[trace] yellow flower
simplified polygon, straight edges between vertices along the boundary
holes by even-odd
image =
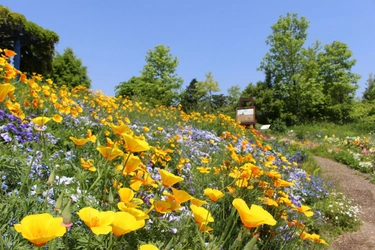
[[[102,234],[107,234],[112,231],[112,227],[110,225],[113,223],[114,219],[114,212],[110,211],[104,212],[100,212],[97,210],[93,208],[89,207],[84,207],[86,208],[83,208],[78,212],[77,213],[83,222],[90,228],[93,233],[97,235]]]
[[[5,84],[0,84],[0,103],[3,102],[6,97],[7,96],[15,90],[15,87],[12,85],[7,83]]]
[[[171,202],[167,201],[159,200],[153,203],[154,208],[156,212],[163,214],[167,213],[172,212],[171,206],[172,206]]]
[[[207,202],[196,198],[192,197],[190,200],[192,204],[198,207],[203,206],[201,205],[207,204]]]
[[[143,128],[143,132],[147,133],[150,129],[149,128],[144,126]]]
[[[107,125],[111,127],[114,133],[115,133],[119,135],[120,135],[124,133],[134,134],[133,133],[133,131],[125,124],[124,124],[117,126],[112,123],[108,123]]]
[[[85,144],[91,140],[88,138],[78,138],[80,139],[73,137],[69,137],[75,144],[75,145],[79,146],[83,146]]]
[[[308,240],[319,243],[327,245],[329,244],[323,239],[320,239],[320,236],[316,234],[309,234],[304,232],[303,231],[300,235],[301,238],[307,240]]]
[[[172,188],[173,196],[173,197],[176,201],[179,204],[183,203],[193,198],[192,196],[185,191],[183,190],[178,190],[174,188]]]
[[[154,187],[158,187],[158,186],[155,182],[155,181],[148,172],[138,171],[136,175],[132,177],[132,178],[130,181],[130,186],[133,190],[137,191],[140,189],[141,185],[145,185],[146,186],[151,185]]]
[[[43,117],[37,117],[33,119],[32,118],[32,122],[40,127],[42,127],[52,119],[47,117],[41,116]]]
[[[131,214],[138,220],[144,220],[149,218],[149,216],[144,212],[143,211],[136,208],[127,207],[125,203],[123,202],[119,202],[117,205],[118,209],[124,212],[130,213]]]
[[[177,176],[165,170],[160,169],[159,172],[160,173],[163,185],[168,187],[173,185],[184,180],[184,178]]]
[[[27,216],[22,219],[20,224],[15,224],[14,227],[17,232],[22,233],[23,238],[27,239],[33,244],[38,247],[45,245],[49,241],[57,237],[60,237],[64,235],[66,231],[66,227],[61,225],[63,217],[55,218],[51,215],[47,213],[41,214],[35,214]]]
[[[91,130],[89,128],[87,131],[87,137],[91,142],[95,143],[97,138],[95,137],[97,136],[93,135]]]
[[[193,213],[194,219],[197,223],[203,223],[214,222],[214,219],[208,210],[202,207],[198,207],[194,205],[191,205],[190,207]]]
[[[265,210],[260,206],[253,204],[250,209],[248,207],[245,201],[239,198],[235,198],[232,203],[235,208],[236,208],[240,215],[241,220],[245,227],[249,229],[257,227],[263,224],[267,224],[272,226],[276,224],[277,222],[269,212]]]
[[[92,159],[88,159],[86,162],[85,159],[81,158],[80,157],[81,166],[82,166],[84,170],[88,170],[94,172],[96,171],[96,169],[93,164],[94,160]]]
[[[121,202],[124,202],[127,207],[132,207],[136,208],[139,206],[137,205],[143,204],[143,202],[142,200],[138,198],[134,198],[134,191],[129,188],[120,188],[118,191],[120,198]]]
[[[208,226],[207,227],[207,223],[203,222],[199,223],[198,222],[198,227],[201,232],[205,232],[209,233],[208,232],[213,230],[214,229]]]
[[[6,105],[9,111],[14,115],[22,119],[22,120],[25,119],[25,115],[21,109],[21,107],[19,103],[12,103],[11,101],[7,100],[6,103]]]
[[[112,224],[112,231],[115,236],[120,236],[136,230],[143,227],[145,225],[145,221],[143,220],[137,220],[132,214],[125,212],[116,212],[114,215],[114,220]]]
[[[136,152],[140,152],[149,150],[150,148],[149,144],[144,140],[136,139],[132,136],[124,133],[122,136],[125,142],[125,146],[127,150],[133,153]]]
[[[264,198],[259,197],[258,199],[264,202],[262,203],[265,204],[269,206],[278,206],[278,203],[273,199],[266,197],[262,197]]]
[[[103,157],[107,159],[107,161],[110,161],[119,156],[121,156],[125,153],[119,149],[115,144],[114,147],[98,146],[97,149],[102,155]]]
[[[160,249],[155,246],[151,244],[144,244],[146,245],[141,245],[139,248],[139,250],[158,250]]]
[[[211,171],[211,167],[197,167],[197,170],[201,172],[202,173],[209,174]]]
[[[126,175],[136,170],[140,167],[142,163],[139,157],[138,156],[134,156],[131,152],[129,157],[129,154],[124,154],[124,159],[126,160],[126,164],[124,168],[121,164],[118,169],[119,170],[121,170],[123,167],[123,174]]]
[[[300,207],[295,207],[294,210],[299,211],[297,212],[303,213],[307,216],[305,217],[310,217],[314,215],[314,212],[310,211],[308,211],[312,209],[308,206],[303,205]]]
[[[3,51],[7,57],[12,57],[16,55],[17,55],[17,53],[11,50],[5,49]]]
[[[206,188],[204,191],[204,195],[208,196],[211,201],[216,202],[216,201],[224,196],[224,194],[219,190],[214,189],[210,188]]]
[[[62,116],[61,116],[57,114],[56,114],[52,117],[53,121],[54,121],[58,123],[62,122],[63,119]]]

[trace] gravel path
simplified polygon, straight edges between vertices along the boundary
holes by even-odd
[[[361,206],[361,213],[360,217],[363,223],[359,231],[355,232],[346,233],[337,238],[332,244],[331,247],[336,250],[366,250],[375,249],[375,185],[370,182],[365,176],[357,171],[351,169],[344,165],[325,158],[318,157],[314,157],[316,161],[320,166],[322,170],[322,176],[326,179],[335,181],[337,188],[347,196],[351,198],[355,204]]]

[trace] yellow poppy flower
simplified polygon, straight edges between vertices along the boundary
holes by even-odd
[[[202,207],[198,207],[194,205],[190,205],[190,207],[193,213],[194,219],[197,223],[203,223],[214,222],[214,219],[208,210]]]
[[[235,208],[236,208],[240,215],[241,220],[245,227],[249,229],[257,227],[263,224],[267,224],[272,226],[276,224],[277,222],[269,212],[265,210],[260,206],[253,204],[252,204],[250,210],[248,207],[245,201],[239,198],[235,198],[232,203]]]
[[[177,190],[179,189],[172,188],[173,196],[173,197],[176,201],[179,204],[183,203],[193,198],[192,196],[185,191],[183,190]]]
[[[63,119],[63,117],[57,114],[56,114],[52,117],[53,121],[54,121],[58,123],[61,123]]]
[[[124,133],[133,134],[133,131],[125,124],[124,124],[117,126],[112,123],[107,123],[107,125],[111,127],[114,133],[120,135]]]
[[[91,140],[88,138],[81,138],[69,137],[75,144],[75,145],[80,146],[82,146]]]
[[[7,83],[5,84],[0,84],[0,103],[3,102],[6,97],[7,96],[15,90],[15,87],[12,85]]]
[[[125,153],[119,149],[115,144],[114,147],[98,146],[97,149],[102,155],[103,157],[107,159],[107,161],[110,161],[119,156],[121,156]]]
[[[206,188],[204,191],[204,195],[208,196],[211,201],[216,202],[216,201],[224,196],[224,194],[219,190],[214,189],[210,188]]]
[[[144,126],[143,128],[143,132],[147,133],[150,129],[149,128]]]
[[[197,167],[197,170],[201,172],[202,173],[209,174],[211,171],[211,167]]]
[[[173,185],[184,180],[184,178],[177,176],[165,170],[160,169],[159,172],[160,173],[163,185],[168,187]]]
[[[145,226],[145,221],[143,220],[137,220],[132,214],[125,212],[116,212],[114,215],[114,220],[112,224],[112,231],[114,235],[118,237],[122,235],[126,234],[141,228]]]
[[[93,164],[94,160],[93,159],[89,159],[86,161],[85,159],[81,158],[80,157],[81,166],[82,166],[84,170],[88,170],[94,172],[96,171],[96,169]]]
[[[43,117],[37,117],[31,120],[32,122],[40,127],[42,127],[51,120],[51,118],[42,116]]]
[[[125,142],[125,146],[127,150],[133,153],[136,152],[140,152],[149,150],[150,148],[149,144],[144,140],[136,139],[132,136],[124,133],[122,136]]]
[[[95,137],[97,136],[93,135],[91,130],[89,128],[87,131],[87,137],[91,142],[95,143],[97,138]]]
[[[261,198],[259,197],[258,199],[264,202],[262,203],[265,204],[269,206],[278,206],[278,203],[273,199],[266,197]]]
[[[17,53],[11,50],[5,49],[3,50],[4,54],[8,57],[12,57],[16,55],[17,55]]]
[[[149,218],[149,216],[144,212],[143,211],[136,208],[127,207],[125,203],[123,202],[119,202],[117,205],[118,209],[124,212],[130,213],[131,214],[138,220],[144,220]]]
[[[123,202],[125,203],[127,207],[132,207],[136,208],[139,206],[137,205],[143,204],[143,202],[142,200],[138,198],[134,198],[134,191],[129,188],[120,188],[118,191],[120,198],[121,202]]]
[[[125,167],[124,167],[121,165],[119,165],[120,171],[123,167],[123,174],[126,175],[130,173],[135,171],[136,170],[140,167],[142,163],[139,157],[138,156],[134,156],[131,152],[130,157],[129,154],[124,154],[124,159],[127,159]]]
[[[303,205],[300,207],[295,207],[294,210],[299,211],[297,212],[303,213],[307,216],[305,217],[310,217],[314,215],[314,212],[309,210],[311,210],[311,208],[309,206]]]
[[[22,233],[23,238],[27,239],[33,244],[38,247],[45,245],[49,241],[57,237],[60,237],[64,235],[66,231],[66,227],[61,225],[63,217],[55,218],[51,215],[47,213],[42,214],[35,214],[26,216],[22,219],[20,224],[15,224],[14,227],[17,232]]]
[[[146,245],[141,245],[139,248],[139,250],[158,250],[160,249],[155,246],[151,244],[144,244]]]
[[[138,171],[136,175],[132,177],[132,178],[130,181],[130,186],[133,190],[137,191],[140,189],[141,185],[145,185],[146,186],[151,185],[155,188],[159,186],[155,183],[155,181],[148,172]]]
[[[209,233],[208,232],[213,230],[214,229],[210,227],[206,224],[208,223],[203,222],[202,223],[198,223],[198,227],[201,232],[205,232]]]
[[[104,212],[100,212],[97,210],[93,208],[89,207],[84,207],[86,208],[83,208],[78,212],[77,213],[81,219],[91,230],[94,234],[98,235],[103,234],[107,234],[112,231],[112,227],[110,225],[113,223],[114,219],[114,212],[110,211]]]
[[[172,204],[170,202],[161,200],[158,200],[153,203],[154,208],[156,212],[163,214],[172,212],[171,206]]]

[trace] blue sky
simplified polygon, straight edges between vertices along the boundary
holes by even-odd
[[[88,69],[88,74],[92,81],[92,89],[101,89],[106,95],[114,95],[114,87],[120,83],[140,74],[145,62],[146,51],[160,44],[170,47],[172,55],[178,57],[180,63],[176,73],[184,79],[184,88],[194,77],[199,81],[205,79],[205,73],[211,71],[218,82],[222,93],[226,94],[229,87],[236,85],[240,86],[242,91],[250,82],[254,83],[265,78],[262,72],[256,70],[269,48],[265,43],[267,36],[271,34],[271,27],[279,18],[289,12],[305,16],[310,23],[306,47],[318,39],[323,45],[331,43],[336,40],[348,44],[357,62],[352,71],[362,76],[359,82],[360,87],[357,91],[357,96],[362,96],[370,72],[375,73],[375,34],[374,30],[375,20],[375,0],[234,0],[230,1],[218,0],[187,0],[183,1],[169,0],[111,0],[107,1],[87,0],[66,0],[62,1],[40,0],[2,0],[1,5],[8,7],[11,11],[23,14],[28,20],[57,33],[61,39],[55,49],[61,54],[66,47],[71,47],[76,55]]]

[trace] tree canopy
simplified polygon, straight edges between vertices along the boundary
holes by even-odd
[[[55,49],[54,46],[59,40],[59,36],[54,32],[43,28],[34,23],[29,21],[22,15],[11,11],[7,8],[0,5],[0,47],[10,49],[15,51],[15,44],[18,39],[21,44],[21,64],[20,71],[30,73],[35,72],[42,74],[47,74],[52,68],[52,62]]]
[[[177,57],[173,57],[170,52],[170,48],[163,45],[157,45],[153,50],[151,49],[147,52],[145,60],[146,60],[146,64],[141,72],[141,76],[134,76],[126,82],[122,82],[115,87],[116,96],[126,96],[136,100],[148,102],[152,104],[160,104],[166,106],[172,105],[179,97],[178,91],[182,84],[183,80],[176,73],[176,69],[179,63]]]
[[[255,94],[257,113],[268,114],[267,123],[279,118],[288,125],[299,124],[307,122],[327,120],[341,122],[347,122],[354,98],[355,91],[358,87],[357,82],[360,77],[350,71],[357,61],[351,58],[352,53],[346,44],[338,41],[325,45],[323,50],[319,41],[306,48],[305,45],[309,23],[304,17],[298,17],[298,13],[282,16],[272,27],[272,34],[267,38],[266,42],[271,48],[262,61],[259,69],[265,73],[265,81],[243,90]],[[267,106],[268,111],[264,110]]]
[[[52,65],[52,71],[48,76],[58,85],[65,85],[70,89],[80,85],[86,87],[90,89],[91,81],[87,74],[87,67],[83,66],[81,59],[78,59],[71,48],[65,49],[63,54],[58,54],[54,57]]]

